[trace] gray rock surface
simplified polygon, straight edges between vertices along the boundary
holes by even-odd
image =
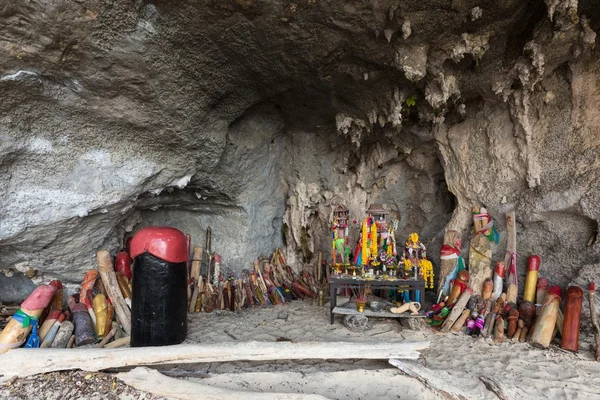
[[[352,220],[360,221],[371,202],[385,203],[400,218],[399,243],[412,231],[420,232],[435,263],[445,228],[459,229],[468,240],[471,207],[475,203],[485,205],[498,222],[503,239],[495,249],[495,258],[504,257],[503,213],[517,209],[519,264],[523,272],[527,256],[535,252],[542,257],[542,273],[562,286],[579,277],[582,266],[600,263],[600,245],[596,239],[600,217],[599,49],[594,46],[600,25],[600,11],[593,0],[532,2],[500,1],[345,2],[321,0],[259,2],[255,0],[209,1],[54,1],[0,2],[0,271],[13,278],[31,268],[38,271],[34,283],[58,278],[74,284],[95,264],[94,255],[101,246],[118,252],[126,236],[149,224],[170,224],[191,234],[194,244],[203,244],[206,226],[211,225],[214,237],[213,249],[223,254],[226,270],[241,270],[257,256],[283,244],[294,267],[314,261],[316,251],[329,252],[329,219],[332,205],[342,202],[349,206]],[[358,224],[352,225],[353,241],[357,238]]]

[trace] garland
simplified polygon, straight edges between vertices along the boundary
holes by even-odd
[[[361,241],[362,240],[361,246],[362,250],[361,255],[361,264],[363,265],[367,265],[369,257],[368,250],[368,218],[367,218],[363,221]]]
[[[378,250],[377,225],[373,220],[371,223],[371,250],[370,252],[373,259],[377,258]]]

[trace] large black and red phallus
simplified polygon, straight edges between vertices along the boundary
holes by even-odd
[[[187,330],[187,263],[189,256],[189,251],[186,237],[180,230],[170,227],[149,227],[141,230],[134,235],[130,245],[130,254],[134,261],[134,267],[132,280],[132,318],[131,347],[173,345],[185,341]]]

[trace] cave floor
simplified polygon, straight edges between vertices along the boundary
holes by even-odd
[[[240,313],[222,311],[209,314],[188,314],[189,331],[187,343],[218,343],[255,340],[269,342],[282,338],[297,341],[399,342],[429,340],[432,346],[422,351],[418,362],[428,382],[408,376],[385,361],[378,360],[238,362],[169,366],[160,367],[163,372],[208,385],[241,391],[303,393],[317,394],[332,399],[426,399],[450,398],[497,399],[497,395],[488,389],[479,377],[492,378],[509,399],[600,399],[600,383],[599,364],[594,361],[591,351],[591,337],[584,335],[581,339],[581,351],[577,354],[568,353],[553,345],[549,350],[536,349],[525,343],[494,345],[490,339],[474,339],[464,334],[440,334],[426,326],[423,320],[415,319],[411,329],[407,323],[391,319],[370,318],[371,329],[363,332],[352,332],[344,326],[342,316],[337,316],[334,325],[329,325],[329,306],[319,307],[313,299],[280,306],[248,309]],[[117,379],[114,374],[73,371],[41,375],[26,379],[20,379],[0,387],[0,398],[34,398],[57,399],[77,398],[98,399],[116,398],[123,399],[153,399],[159,397],[133,389]]]

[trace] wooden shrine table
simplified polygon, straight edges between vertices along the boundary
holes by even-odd
[[[394,280],[381,278],[367,279],[345,275],[335,276],[330,276],[330,324],[334,324],[334,314],[357,314],[357,311],[342,307],[337,307],[337,289],[353,288],[357,288],[368,285],[373,289],[402,290],[411,290],[411,300],[415,302],[415,291],[420,290],[421,301],[423,301],[425,296],[425,283],[422,278],[416,279],[407,279],[399,278]],[[398,314],[394,314],[388,311],[374,312],[366,308],[362,314],[366,316],[396,318],[409,316],[408,315]]]

